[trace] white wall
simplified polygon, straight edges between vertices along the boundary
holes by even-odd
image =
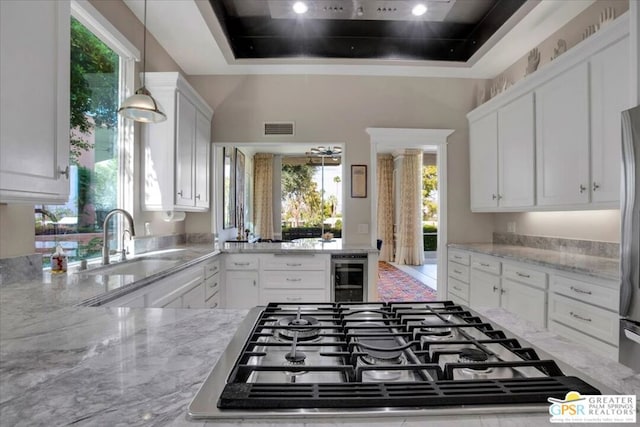
[[[353,164],[368,164],[370,159],[370,143],[366,127],[429,128],[457,129],[450,138],[448,157],[449,163],[449,216],[451,241],[486,241],[491,239],[492,220],[490,216],[470,213],[469,206],[468,143],[468,127],[466,113],[472,108],[476,80],[454,79],[335,76],[302,76],[190,76],[189,81],[214,109],[212,135],[214,142],[250,143],[273,142],[275,138],[262,136],[263,123],[267,121],[294,121],[296,134],[291,137],[277,137],[283,144],[296,142],[323,143],[330,141],[344,144],[345,171]],[[358,224],[367,224],[371,232],[376,228],[371,222],[371,197],[364,199],[354,199],[347,197],[345,201],[345,214],[344,231],[349,243],[368,244],[371,240],[370,234],[356,234]],[[368,189],[376,180],[368,174]]]

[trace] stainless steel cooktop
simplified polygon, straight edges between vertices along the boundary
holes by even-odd
[[[448,301],[435,302],[383,303],[342,303],[306,304],[272,303],[252,310],[189,406],[189,416],[198,419],[315,417],[330,416],[413,415],[466,413],[525,412],[547,412],[549,397],[561,399],[571,390],[585,394],[600,394],[599,390],[579,378],[565,374],[555,361],[542,357],[526,343],[509,336],[467,308]]]

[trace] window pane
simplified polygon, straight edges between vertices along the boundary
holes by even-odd
[[[50,254],[59,242],[71,260],[87,259],[100,256],[102,240],[102,223],[107,212],[118,206],[119,154],[119,147],[117,109],[119,102],[119,56],[73,17],[71,23],[71,88],[70,105],[71,109],[70,130],[71,151],[70,196],[65,205],[36,206],[35,221],[36,251],[45,254]],[[45,265],[49,262],[48,257],[44,257]],[[111,247],[117,247],[114,241]]]

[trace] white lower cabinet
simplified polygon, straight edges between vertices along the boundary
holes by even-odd
[[[619,288],[615,281],[609,281],[586,276],[565,274],[552,274],[550,287],[549,306],[549,329],[575,341],[586,345],[595,351],[615,360],[618,358],[619,322],[618,308],[619,304]]]
[[[227,271],[225,281],[226,303],[225,308],[244,309],[251,308],[259,304],[258,271],[239,271]]]
[[[146,286],[107,303],[103,306],[116,307],[183,308],[216,308],[220,306],[220,263],[219,258],[215,257],[154,282]]]
[[[263,254],[261,258],[261,265],[260,304],[265,305],[271,302],[287,302],[291,303],[302,302],[324,302],[329,301],[329,281],[327,273],[330,268],[330,256],[326,254]]]
[[[500,307],[512,313],[541,327],[546,327],[547,305],[547,296],[546,292],[547,282],[547,276],[545,272],[520,265],[502,261],[498,258],[492,256],[472,254],[469,288],[469,307],[474,308],[489,308]]]
[[[469,305],[469,296],[470,290],[469,286],[470,256],[467,252],[449,249],[448,254],[448,262],[447,267],[448,271],[447,288],[448,298],[458,304]]]

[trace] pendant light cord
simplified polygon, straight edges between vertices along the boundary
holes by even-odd
[[[146,36],[147,28],[146,30],[147,8],[147,0],[144,0],[143,26],[143,69],[142,67],[143,78],[142,87],[146,87]]]

